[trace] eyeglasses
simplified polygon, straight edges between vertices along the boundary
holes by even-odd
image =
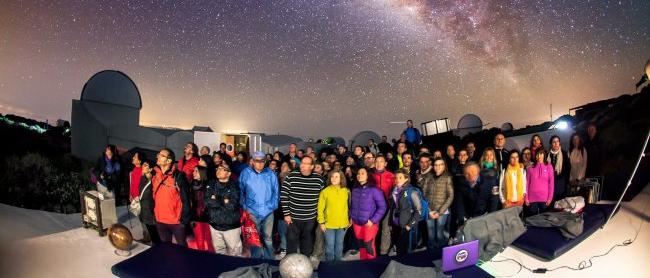
[[[226,171],[226,172],[230,172],[230,169],[226,167],[218,167],[217,170]]]
[[[265,160],[261,159],[263,160],[255,159],[252,161],[255,163],[265,163]]]

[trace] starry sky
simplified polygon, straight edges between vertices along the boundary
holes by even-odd
[[[206,124],[217,131],[248,131],[316,138],[339,136],[350,139],[356,132],[369,129],[395,138],[405,125],[392,123],[412,119],[417,123],[448,117],[453,127],[464,113],[476,113],[489,128],[510,121],[516,128],[550,119],[550,103],[555,118],[568,112],[569,108],[597,100],[635,92],[634,85],[643,72],[644,63],[650,56],[650,0],[600,1],[431,0],[269,1],[22,1],[8,0],[0,7],[0,113],[13,113],[41,120],[70,119],[71,99],[79,99],[83,85],[94,73],[107,69],[119,70],[131,76],[142,94],[141,125],[187,127]]]

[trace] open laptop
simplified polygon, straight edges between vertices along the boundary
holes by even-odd
[[[442,253],[442,271],[447,272],[466,267],[471,266],[477,263],[479,256],[479,241],[477,240],[450,246],[443,248]]]

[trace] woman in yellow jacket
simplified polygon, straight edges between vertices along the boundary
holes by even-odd
[[[499,191],[500,199],[504,209],[515,206],[522,206],[524,203],[527,185],[526,171],[524,165],[520,163],[519,152],[513,149],[510,153],[509,162],[505,169],[503,169],[500,176]]]
[[[317,214],[317,218],[320,228],[325,233],[326,255],[327,261],[340,260],[342,256],[344,238],[346,231],[350,224],[348,213],[351,192],[346,186],[346,180],[344,174],[340,171],[331,171],[328,176],[327,187],[320,192],[318,203]]]

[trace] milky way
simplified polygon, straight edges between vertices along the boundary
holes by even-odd
[[[232,1],[9,1],[0,10],[0,113],[15,113],[39,119],[69,119],[71,99],[78,99],[83,85],[95,72],[106,69],[119,69],[134,79],[143,98],[141,124],[185,127],[208,125],[219,131],[246,131],[287,134],[305,137],[341,136],[349,138],[357,131],[368,129],[394,137],[404,126],[389,123],[411,118],[417,123],[448,116],[453,124],[465,113],[476,113],[491,127],[510,121],[517,127],[549,120],[549,105],[553,104],[553,117],[559,116],[573,106],[634,91],[634,87],[650,54],[650,1],[506,1],[488,0],[434,1],[392,0],[360,1]]]
[[[449,39],[467,55],[468,59],[482,62],[491,67],[503,68],[518,74],[525,74],[530,72],[528,34],[524,31],[522,15],[513,5],[503,1],[471,1],[467,0],[459,1],[394,1],[395,6],[407,9],[417,15],[417,18],[431,27],[440,31],[445,37]]]

